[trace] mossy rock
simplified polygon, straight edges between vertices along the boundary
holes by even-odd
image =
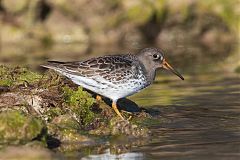
[[[91,108],[93,105],[95,101],[95,100],[88,92],[84,91],[83,91],[82,87],[78,87],[78,88],[76,91],[67,86],[63,88],[65,100],[66,104],[69,105],[69,109],[70,109],[74,117],[83,125],[87,125],[91,123],[95,117],[95,115]]]
[[[50,133],[51,131],[53,135],[54,134],[59,131],[65,129],[69,129],[78,130],[80,129],[80,125],[71,115],[67,114],[63,115],[61,115],[57,117],[55,117],[50,123],[49,121],[49,125],[48,129]]]
[[[91,141],[91,139],[84,135],[82,135],[78,132],[76,130],[70,129],[65,129],[60,132],[61,134],[59,135],[62,143],[77,143],[75,142],[79,143],[84,142]]]
[[[37,136],[41,134],[42,128],[43,130],[44,125],[42,121],[29,115],[27,115],[23,114],[18,111],[7,111],[0,113],[0,142],[3,143],[12,143],[16,144],[21,143],[25,143],[30,141],[37,137]]]
[[[90,140],[87,136],[81,134],[80,132],[81,132],[80,128],[81,128],[80,124],[70,115],[68,114],[64,114],[66,115],[61,115],[57,117],[54,118],[48,125],[48,133],[61,141],[61,143],[74,143],[78,142],[79,143],[87,141],[91,141]]]
[[[20,67],[10,68],[2,66],[0,68],[0,85],[4,85],[8,86],[9,90],[1,93],[1,99],[10,102],[7,98],[12,99],[15,97],[14,102],[5,104],[3,100],[0,112],[0,142],[5,143],[25,143],[30,141],[37,137],[47,144],[52,146],[51,138],[56,140],[61,143],[71,143],[92,142],[91,138],[88,137],[88,134],[100,136],[125,135],[131,137],[144,137],[148,136],[148,130],[140,125],[134,124],[134,121],[122,121],[104,101],[97,103],[90,93],[84,91],[82,87],[78,87],[71,82],[55,74],[48,73],[44,76]],[[144,116],[140,116],[140,118],[147,118]],[[37,136],[42,133],[42,137]],[[78,145],[75,147],[80,147],[83,145]],[[68,146],[71,148],[76,148],[72,146]],[[42,132],[45,127],[44,133]]]
[[[26,83],[31,83],[39,81],[43,76],[35,72],[30,71],[25,68],[18,67],[10,68],[9,68],[5,66],[0,66],[0,86],[12,86],[21,84]]]

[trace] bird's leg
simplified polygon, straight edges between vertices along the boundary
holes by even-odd
[[[117,114],[117,115],[121,117],[122,120],[124,120],[123,116],[122,116],[117,107],[116,102],[112,102],[112,107]]]
[[[102,99],[102,97],[98,95],[97,94],[96,99],[97,101],[101,101]]]

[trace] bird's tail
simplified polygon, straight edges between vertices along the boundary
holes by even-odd
[[[60,68],[58,67],[62,65],[60,64],[64,64],[64,62],[54,61],[49,61],[46,63],[39,66],[41,66],[45,68],[53,69],[56,68]]]
[[[48,62],[42,65],[39,65],[45,68],[54,69],[52,70],[57,70],[61,68],[61,64],[64,64],[66,62],[52,61],[48,61]]]

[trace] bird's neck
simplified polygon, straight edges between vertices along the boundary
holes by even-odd
[[[141,63],[140,65],[143,72],[144,72],[144,76],[145,75],[147,80],[150,84],[149,85],[154,81],[156,74],[156,69],[152,69],[151,67],[147,68],[149,67]]]
[[[148,81],[152,83],[155,79],[156,75],[156,70],[155,69],[153,70],[149,70],[147,74],[147,77]]]

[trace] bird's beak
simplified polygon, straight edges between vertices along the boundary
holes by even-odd
[[[169,70],[183,80],[184,80],[183,76],[176,70],[164,59],[163,62],[163,68]]]

